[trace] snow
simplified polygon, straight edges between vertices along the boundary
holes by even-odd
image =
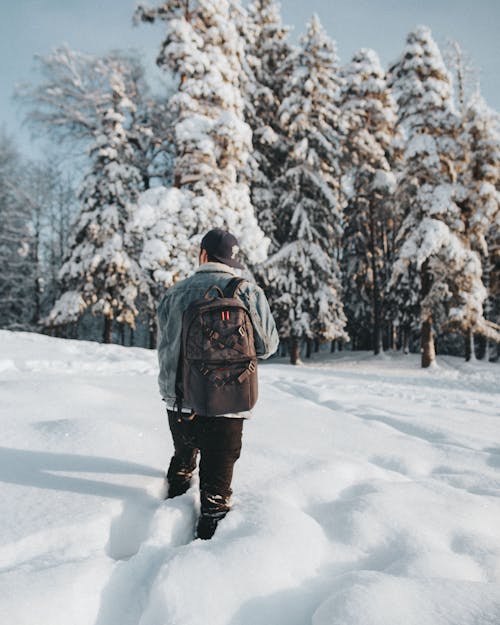
[[[243,453],[234,470],[234,507],[211,541],[191,540],[199,504],[196,482],[185,496],[164,502],[164,472],[172,450],[166,420],[156,386],[156,354],[147,350],[51,338],[41,335],[0,331],[0,414],[3,441],[0,450],[0,491],[3,503],[0,530],[0,621],[20,625],[207,625],[307,625],[492,625],[500,621],[500,428],[499,420],[500,366],[483,362],[467,363],[452,357],[441,357],[433,370],[419,369],[419,355],[351,353],[321,354],[306,366],[292,367],[279,360],[261,366],[261,397],[253,419],[245,424]]]
[[[160,20],[166,22],[167,34],[156,63],[170,74],[173,69],[179,76],[181,84],[169,100],[169,105],[176,114],[172,123],[175,133],[175,173],[188,204],[186,211],[191,220],[188,236],[192,240],[214,226],[221,226],[232,231],[239,239],[247,261],[253,264],[264,261],[269,243],[258,223],[251,202],[246,168],[252,147],[252,132],[244,118],[244,102],[240,88],[243,75],[242,61],[244,41],[233,18],[235,6],[227,0],[204,0],[194,4],[186,15],[186,6],[175,2],[153,9],[138,8],[137,17],[146,21]],[[153,278],[165,277],[164,271],[160,270]],[[171,266],[166,274],[175,273]]]

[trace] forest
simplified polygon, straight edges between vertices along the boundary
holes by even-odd
[[[153,7],[139,6],[132,17],[139,29],[161,21],[165,31],[156,62],[166,79],[160,89],[150,83],[139,53],[118,49],[97,57],[63,46],[37,58],[38,80],[18,87],[15,95],[34,134],[48,138],[53,147],[48,158],[32,161],[21,155],[15,136],[0,132],[0,328],[155,348],[156,310],[164,292],[196,267],[202,234],[214,227],[226,228],[238,237],[247,267],[245,275],[262,286],[270,302],[281,339],[280,353],[294,364],[320,350],[356,350],[422,352],[422,367],[431,366],[439,353],[497,361],[500,355],[500,116],[482,98],[478,79],[457,42],[441,51],[427,26],[418,26],[402,38],[401,54],[389,67],[383,67],[375,50],[363,48],[342,64],[335,43],[314,14],[295,44],[274,0],[255,0],[247,6],[237,0],[168,0]]]

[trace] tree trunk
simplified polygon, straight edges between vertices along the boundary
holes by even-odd
[[[312,341],[309,339],[307,339],[306,344],[306,358],[310,359],[312,354]]]
[[[422,355],[421,366],[425,368],[429,367],[435,360],[435,353],[433,332],[432,325],[432,316],[422,322],[421,338],[422,350]]]
[[[105,316],[104,319],[103,342],[107,344],[111,344],[112,342],[112,334],[113,322],[112,318]]]
[[[314,352],[317,353],[320,351],[320,341],[317,339],[315,339],[314,342]]]
[[[487,362],[489,362],[491,353],[491,346],[489,338],[485,338],[485,343],[484,348],[483,359]]]
[[[336,340],[332,340],[330,346],[330,353],[334,353],[336,350]]]
[[[134,346],[135,342],[135,332],[133,328],[130,328],[130,333],[129,337],[130,341],[130,346]]]
[[[152,349],[156,349],[157,339],[157,325],[156,320],[155,318],[151,318],[149,322],[149,348]]]
[[[467,362],[476,360],[475,352],[474,337],[474,333],[471,328],[467,330],[465,337],[465,359]]]
[[[33,223],[34,230],[33,249],[31,257],[35,270],[34,283],[33,282],[34,292],[34,305],[33,316],[31,321],[35,327],[38,326],[41,316],[41,305],[42,279],[40,243],[41,218],[40,213],[40,207],[37,205],[35,209],[35,217]]]
[[[391,335],[392,349],[393,351],[397,351],[398,347],[398,331],[397,333],[398,328],[395,324],[391,324]]]
[[[339,352],[343,351],[343,341],[342,339],[338,339],[338,350]]]
[[[409,354],[410,334],[410,328],[406,326],[402,328],[402,348],[403,352],[405,355]]]
[[[290,350],[290,364],[295,365],[297,365],[300,359],[300,346],[299,339],[295,337],[292,337],[291,341]]]
[[[423,319],[421,333],[421,354],[422,352],[421,366],[425,368],[429,367],[435,360],[435,352],[434,339],[432,325],[432,315],[429,314],[426,319]],[[421,300],[422,302],[429,293],[432,283],[432,276],[429,269],[429,260],[427,260],[422,264],[421,275]]]
[[[119,331],[120,339],[120,343],[123,347],[125,344],[125,324],[121,323],[120,322]]]
[[[373,206],[373,201],[369,201],[370,231],[371,264],[373,279],[373,308],[374,312],[373,319],[373,327],[372,331],[373,337],[373,350],[375,355],[379,354],[382,349],[381,316],[380,293],[378,272],[376,260],[376,249],[375,218]]]

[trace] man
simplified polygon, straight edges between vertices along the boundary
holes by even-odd
[[[200,265],[190,277],[177,283],[169,289],[160,304],[158,311],[158,323],[159,333],[158,352],[160,367],[159,381],[160,391],[166,404],[174,451],[167,474],[168,486],[167,498],[177,497],[187,491],[200,451],[200,464],[199,468],[201,511],[197,527],[197,538],[208,539],[213,536],[219,520],[225,516],[230,509],[231,485],[234,464],[241,454],[243,421],[251,416],[250,411],[216,416],[195,414],[189,406],[182,405],[180,411],[177,403],[176,382],[181,346],[183,313],[192,301],[202,298],[210,287],[216,286],[223,290],[236,275],[235,269],[244,268],[238,259],[238,240],[230,233],[220,229],[215,229],[208,232],[202,240],[199,258]],[[258,357],[267,358],[276,351],[279,341],[274,320],[263,292],[257,285],[245,280],[237,290],[236,296],[249,311],[253,327],[255,348]]]

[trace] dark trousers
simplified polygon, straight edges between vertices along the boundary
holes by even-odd
[[[236,418],[195,416],[191,420],[183,419],[179,420],[177,412],[167,410],[174,446],[174,454],[171,460],[167,475],[169,486],[168,497],[175,496],[186,491],[196,465],[198,452],[200,452],[199,474],[200,484],[201,514],[221,517],[225,515],[230,508],[231,486],[234,465],[241,454],[243,419]]]

